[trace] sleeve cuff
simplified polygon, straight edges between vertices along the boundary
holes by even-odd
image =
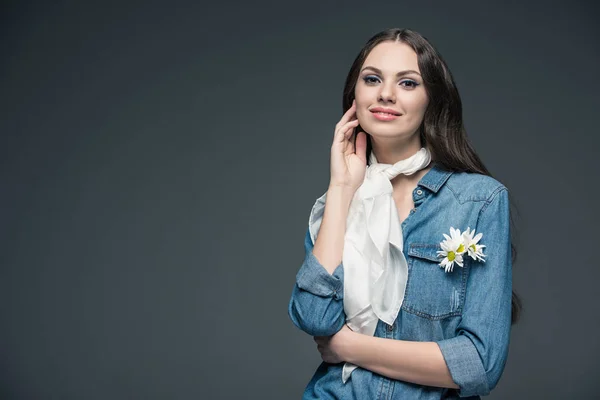
[[[333,297],[337,300],[343,299],[343,267],[341,262],[336,268],[331,276],[324,267],[320,263],[310,249],[306,254],[303,264],[297,274],[296,279],[297,284],[300,288],[313,294],[323,297]]]
[[[439,346],[450,373],[453,380],[459,387],[458,395],[461,397],[476,396],[474,395],[484,396],[490,393],[487,376],[479,354],[470,339],[464,335],[458,335],[458,336],[436,342]]]

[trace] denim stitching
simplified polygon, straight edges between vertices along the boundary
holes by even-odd
[[[463,310],[466,288],[467,277],[468,275],[465,269],[468,266],[462,267],[458,267],[461,271],[460,303],[458,305],[456,310],[441,314],[431,314],[417,309],[412,306],[406,304],[406,300],[410,296],[411,280],[411,271],[413,270],[414,258],[409,256],[408,261],[408,276],[404,299],[401,308],[410,313],[429,320],[439,320],[450,317],[461,315]],[[429,261],[433,260],[427,257],[427,255],[417,249],[440,248],[440,246],[436,244],[411,244],[409,248],[408,255],[423,258]]]
[[[448,183],[446,186],[448,189],[453,195],[459,204],[463,205],[464,203],[471,202],[485,202],[487,198],[463,198],[459,197],[459,195]]]
[[[428,189],[434,192],[438,192],[441,187],[449,178],[453,173],[452,171],[442,171],[441,170],[442,174],[437,181],[433,183],[427,182],[419,182],[419,185]]]
[[[495,196],[499,193],[504,190],[508,193],[507,187],[501,186],[497,188],[496,188],[489,197],[486,201],[486,202],[482,207],[479,213],[478,218],[478,222],[481,215],[493,201]]]
[[[392,399],[393,388],[394,382],[393,380],[390,380],[388,386],[388,393],[387,398],[390,400]]]
[[[380,376],[381,384],[380,383],[377,395],[377,399],[380,399],[383,387],[384,381],[385,378],[382,376]]]

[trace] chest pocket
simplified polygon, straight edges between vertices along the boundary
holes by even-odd
[[[465,259],[464,268],[455,264],[452,272],[446,272],[439,264],[442,259],[437,253],[441,248],[440,244],[417,243],[411,243],[407,254],[408,274],[408,279],[402,307],[405,311],[430,319],[440,319],[461,314],[464,302],[466,285],[468,260]]]

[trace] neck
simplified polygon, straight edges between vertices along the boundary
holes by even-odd
[[[422,146],[418,135],[414,135],[407,140],[399,141],[395,138],[394,142],[380,138],[376,140],[372,137],[371,138],[372,150],[374,153],[378,163],[387,164],[394,164],[410,157],[420,150]]]

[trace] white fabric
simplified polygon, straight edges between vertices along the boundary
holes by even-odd
[[[428,166],[432,157],[426,148],[422,148],[412,156],[392,165],[379,163],[372,151],[370,157],[370,164],[366,169],[364,181],[355,193],[351,202],[347,219],[342,262],[344,273],[344,310],[347,317],[346,324],[354,331],[373,336],[379,319],[389,325],[393,324],[400,310],[405,291],[408,273],[407,263],[403,253],[403,237],[396,206],[392,197],[393,189],[390,180],[400,174],[410,175]],[[309,222],[309,229],[312,242],[314,245],[322,220],[326,199],[326,193],[317,199],[311,211]],[[345,384],[356,366],[350,363],[344,363],[342,379]]]

